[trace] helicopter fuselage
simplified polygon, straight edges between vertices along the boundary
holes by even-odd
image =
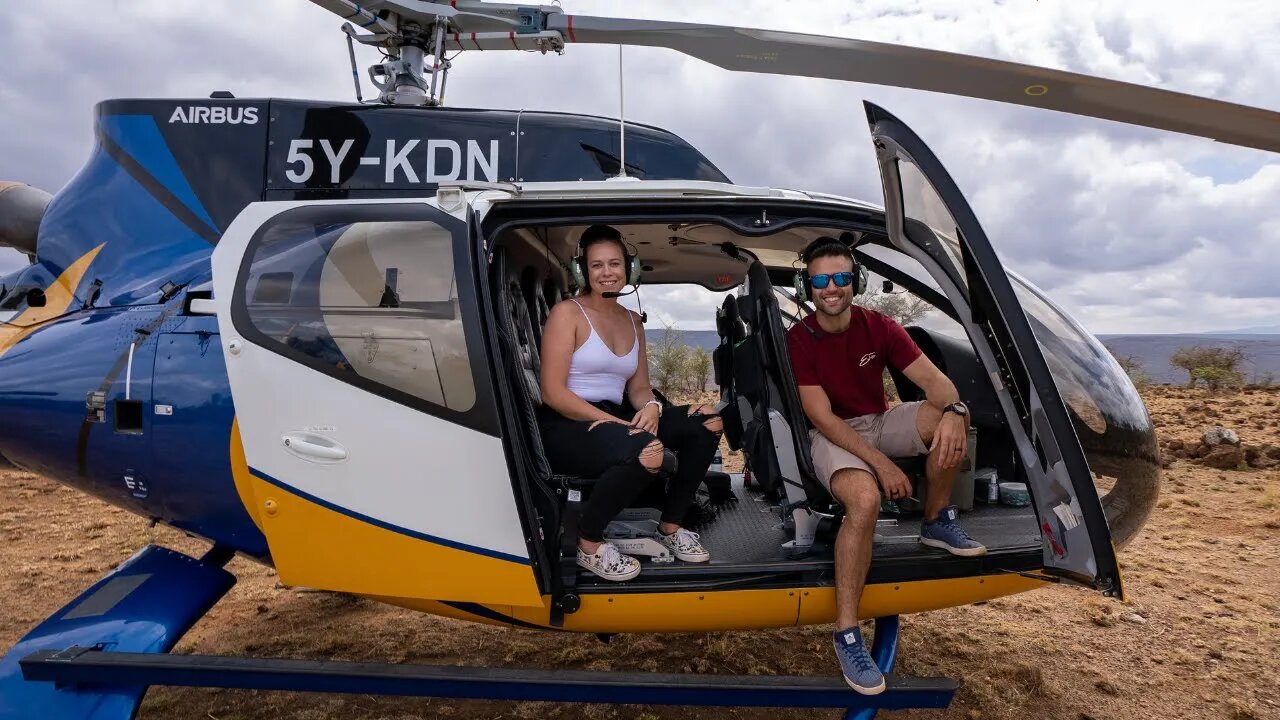
[[[741,562],[708,578],[657,575],[653,585],[578,589],[559,574],[559,501],[540,504],[522,456],[521,402],[498,368],[514,362],[493,296],[504,292],[494,251],[509,240],[541,238],[538,267],[558,265],[549,246],[586,213],[638,224],[656,277],[722,290],[749,283],[761,309],[756,332],[778,343],[780,330],[768,327],[770,273],[740,241],[784,257],[813,227],[848,227],[921,262],[942,286],[908,285],[937,299],[975,344],[957,356],[951,372],[972,374],[972,392],[989,397],[988,458],[1033,484],[1042,536],[1029,509],[1003,551],[967,565],[902,555],[872,574],[861,604],[867,618],[947,607],[1040,587],[1042,567],[1113,594],[1120,593],[1108,518],[1130,536],[1154,501],[1153,442],[1141,402],[1095,340],[1064,317],[1050,320],[1066,330],[1067,365],[1028,365],[1053,338],[1007,324],[1038,291],[1019,299],[976,222],[961,246],[946,250],[875,206],[815,194],[733,186],[708,160],[681,139],[656,128],[628,125],[624,159],[616,124],[583,116],[219,99],[208,101],[112,101],[99,105],[97,143],[86,167],[50,203],[40,228],[35,263],[8,280],[0,333],[0,452],[17,464],[233,551],[277,565],[283,582],[357,593],[424,611],[481,621],[595,632],[731,629],[829,622],[835,609],[830,557],[793,561],[774,539],[759,547],[775,560]],[[1052,390],[1060,372],[1116,390],[1102,408],[1104,433],[1076,439],[1080,420]],[[783,476],[802,475],[804,421],[797,403],[775,400],[769,411]],[[1102,470],[1110,458],[1137,458],[1134,484],[1112,494],[1119,511],[1104,518],[1082,451]],[[445,398],[446,376],[460,371],[469,389],[456,408]],[[413,371],[402,387],[376,361]],[[803,494],[782,505],[783,514],[809,512]],[[965,278],[953,260],[962,255],[982,273]],[[428,438],[434,455],[422,457],[415,438]],[[618,176],[659,182],[597,182]],[[352,452],[330,439],[340,428]],[[426,461],[432,473],[408,472]]]

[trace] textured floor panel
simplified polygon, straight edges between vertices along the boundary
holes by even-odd
[[[964,529],[974,538],[992,550],[1039,544],[1039,537],[1033,509],[1029,506],[1020,508],[994,505],[975,505],[973,510],[961,513],[959,520]],[[915,555],[932,555],[941,552],[921,545],[918,541],[922,517],[917,515],[897,519],[897,526],[879,528],[873,557],[900,557]]]
[[[788,558],[780,546],[790,538],[781,527],[782,521],[779,509],[762,500],[760,495],[741,488],[733,488],[739,502],[722,505],[716,519],[699,530],[703,544],[712,552],[711,565],[733,565],[757,563]]]
[[[757,493],[735,486],[738,502],[722,506],[715,520],[698,530],[703,544],[712,554],[712,560],[696,567],[707,571],[724,570],[771,563],[801,560],[830,562],[830,550],[820,550],[801,558],[782,546],[790,537],[782,528],[782,519],[778,507],[768,503]],[[960,520],[967,531],[990,549],[1036,546],[1039,542],[1033,510],[1029,507],[1017,508],[1002,506],[976,505],[972,511],[962,512]],[[923,546],[918,541],[921,516],[894,517],[896,524],[879,526],[873,553],[873,565],[877,559],[939,556],[944,552]],[[645,572],[649,577],[665,574],[684,574],[695,568],[689,564],[678,562],[668,565],[646,563]]]

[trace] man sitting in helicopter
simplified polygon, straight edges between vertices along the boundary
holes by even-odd
[[[924,515],[919,542],[962,556],[982,555],[987,551],[956,522],[957,507],[947,504],[967,445],[968,411],[952,382],[924,355],[904,329],[893,319],[853,304],[853,296],[866,285],[865,271],[856,265],[850,248],[843,241],[823,236],[810,243],[800,255],[805,267],[797,276],[797,292],[812,301],[818,312],[790,329],[786,337],[803,410],[815,428],[810,434],[813,463],[820,480],[847,511],[835,545],[837,626],[833,639],[846,682],[863,694],[877,694],[886,686],[860,635],[857,612],[871,557],[873,539],[882,493],[892,501],[912,495],[911,482],[890,458],[927,454]],[[926,392],[926,400],[888,408],[881,377],[887,362]]]
[[[599,478],[583,508],[577,554],[578,564],[605,579],[623,582],[640,573],[640,563],[602,539],[606,525],[652,483],[664,464],[664,449],[672,450],[678,461],[667,490],[657,538],[681,561],[704,562],[711,558],[696,534],[680,526],[714,457],[723,424],[712,406],[665,407],[655,398],[648,375],[645,337],[637,315],[616,302],[625,285],[639,281],[639,260],[627,252],[619,232],[611,226],[595,225],[584,230],[570,268],[581,294],[570,302],[558,303],[550,312],[542,337],[540,386],[545,406],[540,420],[546,456],[556,471]]]

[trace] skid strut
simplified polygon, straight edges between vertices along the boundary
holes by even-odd
[[[824,677],[735,676],[458,667],[116,652],[76,646],[62,651],[42,650],[20,660],[23,677],[27,682],[53,682],[83,694],[98,685],[160,685],[508,700],[709,706],[842,708],[848,710],[848,719],[869,720],[878,709],[946,708],[958,686],[955,681],[943,678],[917,678],[887,674],[887,689],[882,695],[867,697],[856,694],[839,679]],[[878,619],[873,652],[882,669],[890,669],[896,652],[898,618]]]

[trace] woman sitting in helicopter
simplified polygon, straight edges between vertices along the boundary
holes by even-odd
[[[626,285],[638,281],[639,261],[628,253],[619,232],[611,226],[593,225],[584,231],[570,269],[581,292],[577,298],[553,306],[542,335],[540,384],[545,408],[540,422],[547,458],[555,471],[598,479],[583,507],[576,563],[605,579],[623,582],[640,573],[640,563],[602,539],[606,525],[654,481],[663,465],[665,448],[677,455],[677,468],[667,485],[658,538],[679,561],[704,562],[711,558],[696,534],[680,526],[716,452],[723,424],[713,407],[703,405],[666,407],[654,397],[648,374],[645,337],[637,314],[621,306],[616,299]]]

